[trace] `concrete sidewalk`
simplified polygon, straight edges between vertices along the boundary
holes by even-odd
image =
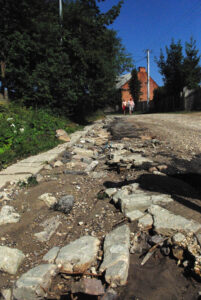
[[[0,189],[4,187],[6,183],[11,182],[16,182],[20,181],[25,180],[29,177],[36,174],[43,168],[45,163],[48,162],[48,163],[58,157],[58,155],[78,142],[80,138],[85,136],[89,131],[93,129],[94,125],[89,125],[91,126],[86,126],[82,131],[78,131],[70,135],[70,142],[58,145],[58,146],[46,152],[41,153],[37,155],[29,157],[14,164],[5,169],[0,172]]]

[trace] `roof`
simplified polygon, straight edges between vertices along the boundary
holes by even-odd
[[[128,73],[117,77],[116,82],[116,89],[120,89],[123,85],[131,79],[131,73]]]

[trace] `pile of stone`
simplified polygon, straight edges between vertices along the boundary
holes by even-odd
[[[120,144],[113,144],[109,146],[110,150],[107,156],[107,164],[111,169],[115,169],[118,171],[127,170],[133,168],[139,168],[148,169],[152,166],[153,162],[153,161],[146,157],[137,150],[135,151],[134,149],[130,148],[123,144],[118,143]]]
[[[27,299],[32,300],[42,299],[51,295],[50,294],[49,290],[52,284],[53,279],[60,274],[66,274],[69,278],[74,275],[82,277],[79,281],[73,282],[69,291],[71,293],[81,293],[98,296],[111,294],[109,299],[115,299],[116,293],[112,290],[107,290],[107,286],[115,287],[121,285],[125,285],[127,281],[129,265],[130,234],[130,230],[127,225],[123,225],[113,230],[113,231],[106,235],[103,247],[103,252],[101,249],[101,243],[98,238],[90,236],[84,236],[63,247],[55,247],[49,250],[43,258],[43,263],[35,267],[22,275],[16,282],[12,292],[13,296],[9,299],[23,300]],[[102,281],[94,278],[95,277],[99,277],[104,281],[106,281],[108,285],[103,285]],[[21,253],[20,259],[22,260],[24,257]]]

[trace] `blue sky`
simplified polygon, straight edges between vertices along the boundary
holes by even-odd
[[[151,49],[150,60],[150,71],[151,76],[159,85],[163,84],[161,76],[159,73],[156,63],[154,61],[154,56],[159,57],[161,47],[164,51],[166,45],[169,46],[173,37],[177,42],[180,38],[183,46],[189,40],[192,35],[196,41],[197,48],[201,51],[201,0],[125,0],[119,16],[110,27],[118,32],[118,36],[122,39],[122,42],[126,49],[133,57],[136,67],[142,66],[146,66],[145,49]],[[119,0],[105,0],[105,2],[101,2],[100,5],[101,10],[105,12],[113,5],[117,4]]]

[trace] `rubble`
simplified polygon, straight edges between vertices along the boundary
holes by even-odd
[[[16,273],[18,269],[25,257],[25,256],[22,251],[21,251],[17,249],[11,248],[4,246],[0,246],[0,270],[8,273],[13,275],[16,274]]]

